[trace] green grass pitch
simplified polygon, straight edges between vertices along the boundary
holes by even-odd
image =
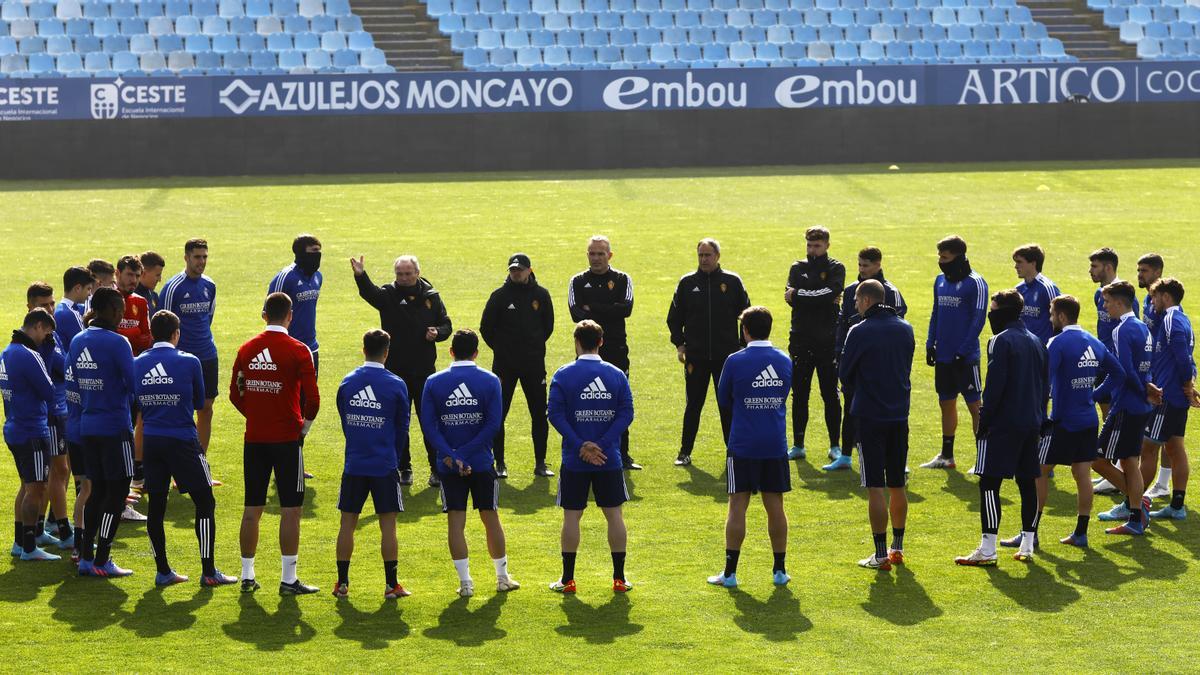
[[[66,265],[154,248],[167,257],[167,276],[180,271],[183,240],[201,235],[211,242],[209,272],[220,288],[216,332],[224,377],[238,345],[261,330],[260,305],[271,276],[290,260],[291,237],[308,230],[323,238],[325,285],[319,311],[324,407],[305,453],[311,471],[300,554],[300,577],[323,588],[319,596],[282,600],[273,592],[278,579],[277,508],[264,518],[257,568],[264,589],[254,596],[187,585],[155,591],[153,563],[143,526],[122,524],[113,555],[137,574],[119,582],[74,578],[71,565],[0,562],[1,669],[178,670],[662,671],[709,670],[1067,671],[1196,670],[1200,663],[1187,636],[1199,621],[1200,530],[1194,520],[1153,525],[1144,540],[1107,538],[1092,521],[1093,548],[1083,552],[1056,543],[1074,524],[1074,487],[1060,471],[1042,527],[1047,543],[1031,566],[1003,557],[993,570],[957,568],[951,561],[978,543],[978,488],[966,472],[974,452],[967,430],[959,432],[959,471],[914,471],[906,548],[908,565],[890,573],[866,572],[853,564],[871,550],[865,498],[855,472],[822,474],[824,431],[814,392],[808,461],[797,464],[788,497],[790,587],[778,591],[770,585],[770,554],[761,507],[751,511],[738,591],[729,592],[703,583],[723,561],[724,461],[714,403],[709,401],[692,468],[674,468],[683,402],[683,379],[664,321],[677,277],[695,267],[694,242],[707,235],[723,242],[723,266],[744,276],[752,300],[777,312],[775,344],[786,343],[787,308],[782,298],[788,265],[803,252],[803,227],[822,223],[833,229],[832,253],[853,269],[858,248],[872,243],[885,250],[884,269],[906,296],[919,342],[926,332],[939,237],[958,232],[970,242],[969,258],[995,291],[1015,284],[1010,250],[1032,240],[1048,248],[1046,274],[1085,303],[1082,324],[1095,328],[1086,255],[1104,244],[1121,252],[1121,276],[1132,279],[1137,255],[1154,249],[1166,257],[1167,273],[1200,290],[1193,256],[1200,247],[1200,162],[870,167],[320,178],[180,180],[0,184],[0,324],[17,326],[27,282],[45,278],[59,291]],[[391,259],[402,252],[419,255],[423,273],[440,289],[456,327],[476,327],[487,295],[504,279],[506,255],[526,251],[559,310],[547,361],[550,372],[573,356],[566,300],[567,279],[586,266],[585,241],[596,232],[613,238],[616,266],[632,275],[637,293],[629,327],[637,417],[632,430],[634,455],[647,469],[630,477],[628,573],[638,588],[626,597],[611,594],[603,521],[593,507],[585,518],[576,598],[558,597],[545,589],[559,575],[559,526],[553,480],[534,479],[526,415],[510,420],[509,478],[500,494],[512,575],[525,585],[515,593],[497,596],[478,520],[467,521],[478,596],[460,601],[445,542],[445,519],[420,469],[399,524],[401,581],[416,594],[399,602],[385,602],[375,517],[366,514],[359,531],[348,602],[331,599],[342,444],[331,399],[341,377],[360,362],[359,337],[378,317],[356,294],[347,258],[362,254],[376,281],[387,281]],[[237,531],[241,509],[241,416],[219,398],[211,453],[218,504],[217,564],[238,573]],[[931,373],[918,356],[914,374],[910,465],[934,455],[941,439]],[[175,494],[168,511],[168,543],[175,568],[199,576],[190,502]],[[1020,525],[1015,486],[1005,484],[1003,535]],[[0,484],[17,489],[13,465],[0,460]],[[1097,512],[1113,502],[1097,497]]]

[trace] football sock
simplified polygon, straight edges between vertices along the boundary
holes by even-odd
[[[576,552],[567,552],[565,551],[561,553],[562,557],[562,575],[560,580],[564,584],[574,579],[574,572],[576,557]]]
[[[150,494],[148,517],[146,524],[146,530],[151,543],[153,553],[158,573],[165,574],[171,571],[166,552],[164,522],[167,500],[167,496],[165,492],[159,492]]]
[[[348,576],[350,564],[350,560],[338,560],[336,561],[338,577],[338,584],[348,584]]]
[[[893,536],[891,548],[895,550],[903,550],[903,541],[905,530],[905,528],[892,528]]]
[[[955,435],[943,435],[942,440],[942,447],[941,456],[946,459],[953,459],[954,455],[954,447]]]
[[[1173,490],[1170,505],[1172,509],[1180,509],[1184,507],[1185,491],[1183,490]]]
[[[1077,522],[1075,530],[1073,534],[1076,536],[1086,536],[1088,529],[1088,523],[1091,516],[1085,515],[1077,515]]]
[[[625,568],[626,552],[621,551],[619,552],[612,552],[611,554],[613,565],[613,578],[625,581]]]
[[[72,536],[72,530],[68,519],[62,518],[57,520],[56,523],[58,531],[59,540],[65,540]]]
[[[398,561],[394,560],[384,561],[385,580],[388,588],[392,588],[398,584],[397,577],[397,571]]]
[[[887,557],[886,544],[886,532],[879,533],[873,533],[873,538],[875,550],[875,559],[883,559]]]
[[[735,575],[740,555],[740,550],[736,550],[726,549],[725,567],[723,575],[727,578]]]
[[[460,560],[454,560],[452,561],[459,577],[461,583],[471,579],[469,571],[469,558],[464,558]]]
[[[281,582],[285,584],[290,584],[298,581],[297,572],[298,555],[281,555]]]
[[[255,579],[255,558],[253,557],[246,558],[242,556],[241,561],[242,572],[241,576],[243,580],[250,580]]]
[[[785,564],[786,552],[773,552],[773,572],[785,572]]]
[[[503,557],[493,559],[493,561],[497,578],[503,578],[508,576],[507,565],[507,556],[501,556]]]
[[[22,526],[22,547],[25,553],[30,553],[34,550],[36,537],[34,526]]]

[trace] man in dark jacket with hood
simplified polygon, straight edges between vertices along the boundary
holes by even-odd
[[[548,432],[545,354],[545,344],[553,333],[554,321],[553,305],[549,292],[538,284],[527,255],[518,252],[508,259],[509,274],[503,285],[490,295],[481,319],[480,332],[485,342],[494,351],[493,372],[501,379],[504,416],[506,420],[518,382],[523,390],[531,417],[531,430],[535,459],[534,475],[546,477],[554,476],[546,465]],[[507,477],[505,454],[505,434],[503,424],[495,438],[493,449],[498,477]]]
[[[415,256],[401,255],[394,263],[395,281],[380,287],[373,284],[365,270],[362,257],[350,260],[360,296],[378,310],[382,329],[391,336],[391,346],[385,364],[386,368],[404,380],[418,416],[421,408],[421,397],[426,379],[436,371],[436,342],[444,341],[451,336],[452,325],[440,296],[429,281],[420,276],[419,262]],[[400,459],[401,483],[408,486],[412,483],[411,452],[405,437]],[[425,446],[430,472],[428,483],[433,488],[440,484],[434,469],[435,449],[426,441]]]
[[[824,415],[830,443],[828,457],[836,462],[842,455],[839,440],[841,418],[835,348],[840,296],[845,285],[845,266],[828,255],[830,235],[825,227],[810,227],[805,232],[806,258],[795,262],[790,268],[785,293],[785,301],[792,307],[789,351],[793,364],[792,393],[792,426],[794,443],[788,454],[789,459],[803,459],[806,455],[805,441],[811,380],[815,369],[824,406]]]

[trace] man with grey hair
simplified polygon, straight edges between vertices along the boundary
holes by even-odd
[[[351,258],[350,262],[360,296],[379,312],[381,328],[393,339],[384,367],[404,380],[419,417],[421,408],[421,396],[426,380],[436,369],[436,343],[446,340],[452,334],[452,324],[438,292],[429,281],[420,276],[419,260],[413,255],[402,255],[394,261],[395,281],[378,287],[371,281],[365,269],[362,256]],[[413,478],[411,456],[408,440],[403,438],[399,465],[402,485],[411,485]],[[435,449],[425,440],[425,446],[430,473],[428,483],[432,488],[441,485],[434,468]]]
[[[676,346],[678,360],[685,365],[686,406],[683,419],[680,450],[674,463],[678,466],[689,466],[710,379],[717,388],[726,358],[742,347],[737,318],[751,305],[741,277],[720,267],[720,245],[715,239],[706,238],[697,243],[698,270],[681,277],[671,303],[667,318],[672,343]],[[732,415],[728,410],[719,408],[723,437],[728,440]]]
[[[610,263],[613,255],[610,239],[603,235],[593,235],[589,241],[587,251],[589,268],[572,277],[568,290],[568,305],[572,320],[577,323],[589,319],[599,324],[603,331],[604,339],[599,349],[599,356],[629,376],[630,364],[625,321],[633,311],[633,284],[629,275],[612,267]],[[630,456],[628,428],[621,438],[621,454],[622,466],[626,471],[643,469]]]

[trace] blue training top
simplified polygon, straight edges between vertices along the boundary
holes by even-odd
[[[732,421],[726,453],[732,457],[765,459],[785,458],[787,453],[786,420],[787,413],[785,404],[791,388],[791,361],[786,353],[773,347],[768,340],[750,341],[747,347],[729,356],[723,367],[718,387],[717,400],[719,406],[732,410]]]
[[[1097,310],[1098,319],[1097,322],[1097,331],[1096,335],[1109,350],[1113,350],[1112,333],[1121,320],[1111,318],[1105,309],[1102,291],[1103,285],[1096,290],[1094,296],[1094,300]],[[1132,309],[1135,317],[1139,317],[1139,307],[1135,301]],[[1113,283],[1121,280],[1114,278]]]
[[[863,320],[851,327],[839,362],[839,377],[844,386],[855,391],[850,414],[867,419],[890,422],[907,420],[909,416],[911,392],[910,376],[915,347],[914,331],[910,324],[898,316],[894,308],[884,305],[876,305],[867,311]]]
[[[1153,344],[1146,325],[1135,316],[1134,312],[1130,311],[1124,315],[1112,334],[1113,344],[1112,350],[1119,361],[1126,376],[1120,387],[1106,380],[1097,390],[1098,395],[1111,394],[1110,413],[1127,412],[1138,415],[1147,414],[1153,408],[1147,398],[1145,385],[1150,381],[1150,372]]]
[[[1164,402],[1173,407],[1181,408],[1188,407],[1189,402],[1183,391],[1183,384],[1193,379],[1197,371],[1193,357],[1194,336],[1189,318],[1177,305],[1166,309],[1159,321],[1154,332],[1153,351],[1151,362],[1151,379],[1155,385],[1163,389]]]
[[[134,360],[134,394],[141,409],[144,434],[187,440],[198,440],[198,433],[194,421],[194,413],[205,406],[205,385],[199,360],[193,355],[178,350],[168,342],[157,342]]]
[[[323,281],[322,273],[318,270],[311,276],[307,275],[293,263],[283,268],[271,281],[267,293],[280,292],[286,293],[292,300],[293,318],[288,329],[289,334],[295,339],[304,343],[314,352],[318,351],[318,343],[316,335],[316,311]]]
[[[84,311],[84,306],[63,298],[55,307],[54,316],[56,324],[55,331],[59,338],[64,349],[69,349],[71,342],[75,335],[84,330],[85,326],[82,318]]]
[[[56,331],[50,335],[38,346],[37,351],[47,369],[54,387],[55,395],[55,401],[49,412],[50,416],[59,417],[67,416],[66,385],[65,374],[67,353]]]
[[[1115,355],[1105,347],[1099,339],[1089,334],[1078,324],[1065,326],[1062,332],[1052,338],[1047,346],[1051,404],[1051,419],[1068,431],[1081,431],[1097,427],[1094,385],[1100,373],[1104,372],[1107,379],[1112,379],[1114,386],[1120,386],[1126,377]]]
[[[180,336],[178,348],[195,356],[202,361],[209,361],[217,358],[218,354],[211,330],[211,326],[215,312],[216,286],[212,279],[205,275],[193,279],[183,271],[166,282],[160,294],[161,309],[168,310],[177,315],[180,321]]]
[[[1057,286],[1039,272],[1033,280],[1019,284],[1015,289],[1022,295],[1024,302],[1021,317],[1026,329],[1046,344],[1054,333],[1050,318],[1050,304],[1053,299],[1061,294]]]
[[[48,372],[39,354],[22,342],[34,343],[26,337],[20,343],[15,335],[14,340],[0,355],[0,389],[5,417],[3,432],[6,443],[11,445],[28,442],[34,439],[49,437],[48,414],[54,404],[55,392]]]
[[[494,461],[492,450],[493,441],[503,422],[503,409],[501,387],[498,377],[470,361],[455,361],[451,366],[428,377],[423,391],[420,421],[424,436],[437,451],[436,467],[439,473],[448,474],[458,471],[445,465],[443,461],[447,457],[469,464],[473,471],[490,471]]]
[[[127,339],[113,331],[93,325],[81,333],[72,341],[68,361],[72,368],[81,406],[80,436],[118,436],[132,432],[130,405],[133,388],[134,375],[132,350]]]
[[[337,408],[345,440],[344,474],[358,476],[385,476],[398,470],[400,454],[408,437],[410,420],[410,398],[405,382],[399,377],[385,369],[382,363],[368,361],[348,374],[342,381],[336,395]]]
[[[558,369],[552,378],[549,389],[548,413],[549,421],[562,436],[562,468],[573,471],[601,471],[622,470],[621,438],[634,419],[633,399],[628,380],[621,370],[603,361],[597,354],[582,354],[577,360]],[[607,456],[603,465],[594,465],[580,459],[580,448],[587,440],[596,443]]]
[[[951,363],[958,357],[977,362],[980,358],[979,337],[985,323],[988,304],[988,286],[982,276],[973,271],[967,277],[958,282],[948,282],[943,274],[939,274],[934,283],[934,305],[931,313],[926,348],[936,347],[936,362],[941,363]]]

